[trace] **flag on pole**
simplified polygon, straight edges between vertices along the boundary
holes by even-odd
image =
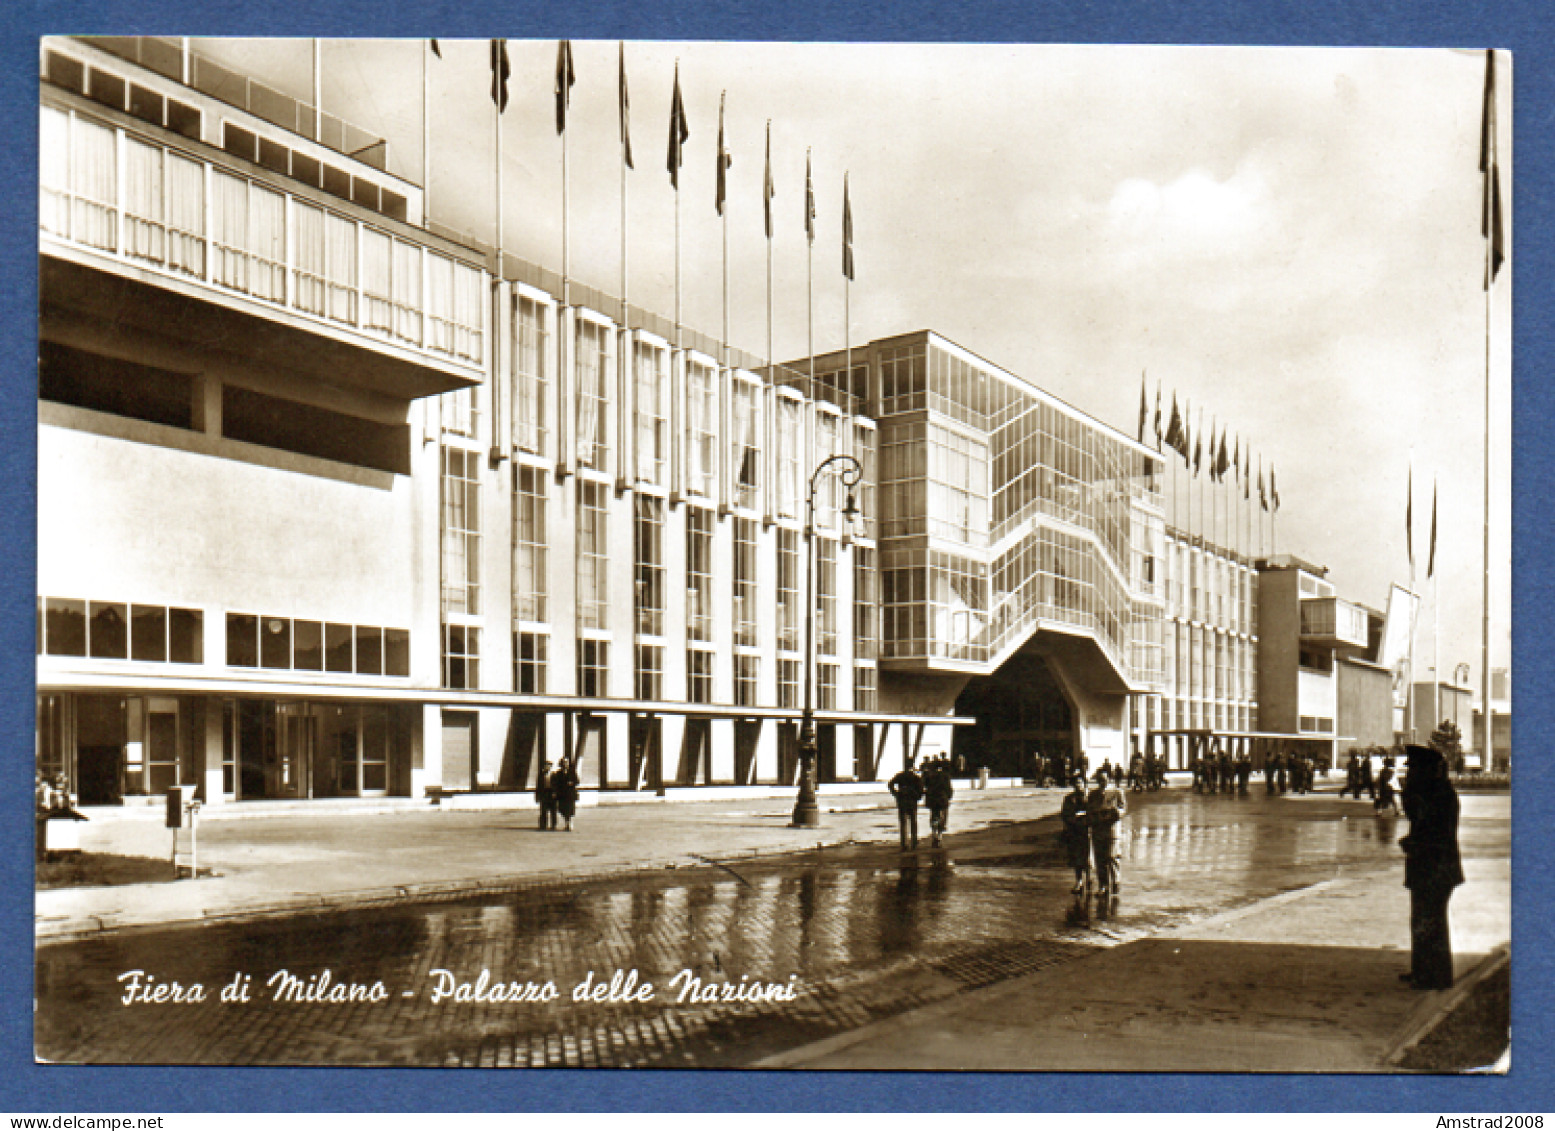
[[[1154,417],[1154,424],[1153,428],[1156,442],[1156,451],[1161,452],[1163,444],[1162,417],[1162,395],[1161,384],[1158,378],[1158,383]]]
[[[1490,259],[1484,287],[1489,290],[1504,260],[1504,239],[1498,162],[1495,66],[1495,51],[1487,48],[1479,168],[1484,177],[1484,197],[1482,209],[1482,235],[1490,241]]]
[[[627,168],[634,168],[629,131],[629,100],[627,79],[624,64],[624,42],[619,47],[618,92],[620,136],[623,149],[624,163]]]
[[[1203,444],[1202,431],[1195,439],[1192,463],[1192,468],[1195,475],[1197,475],[1202,466]]]
[[[1280,507],[1280,498],[1276,484],[1275,469],[1271,462],[1269,482],[1269,488],[1273,510],[1276,513]]]
[[[1165,444],[1185,458],[1186,448],[1184,437],[1182,420],[1177,401],[1174,393],[1172,410],[1165,437]]]
[[[1409,470],[1407,482],[1406,521],[1406,551],[1411,573],[1414,567],[1412,526],[1412,465]]]
[[[849,192],[848,175],[845,171],[842,229],[842,259],[843,273],[850,282],[855,279],[855,271],[853,247],[853,227]]]
[[[806,193],[805,208],[805,224],[807,240],[813,244],[815,232],[815,221],[816,217],[810,153],[807,149]]]
[[[773,235],[772,201],[775,194],[775,190],[772,171],[770,135],[770,120],[768,120],[766,131],[766,154],[763,192],[764,198],[764,209],[765,231],[766,237],[770,240]]]
[[[719,127],[717,147],[716,190],[716,210],[719,215],[723,215],[727,187],[726,176],[728,168],[732,165],[732,156],[725,147],[724,120],[726,90],[720,96]]]
[[[567,112],[570,100],[570,89],[575,83],[575,74],[570,40],[560,40],[558,48],[555,86],[556,108],[556,129],[558,134],[565,132]]]
[[[678,59],[676,64],[669,129],[667,165],[673,189],[678,190],[678,175],[682,162],[682,153],[684,144],[689,137],[689,129],[686,121],[685,112],[678,80]]]
[[[1251,481],[1250,449],[1243,452],[1243,465],[1242,478],[1244,489],[1244,500],[1250,500]]]
[[[1138,442],[1143,443],[1148,417],[1148,404],[1145,375],[1142,370],[1141,391],[1141,397],[1139,410],[1138,431]]]
[[[1215,463],[1216,479],[1223,482],[1226,472],[1231,467],[1225,443],[1225,430],[1222,428],[1219,446],[1219,452]]]
[[[1241,476],[1241,459],[1240,438],[1238,434],[1234,444],[1234,448],[1231,460],[1231,467],[1234,481],[1240,480]]]
[[[1429,580],[1434,573],[1434,561],[1437,537],[1437,486],[1433,480],[1433,499],[1427,576]]]
[[[1258,489],[1261,508],[1265,511],[1269,511],[1269,502],[1265,487],[1265,483],[1263,473],[1261,466],[1261,456],[1260,459],[1260,466],[1258,478]]]
[[[500,113],[505,111],[509,98],[508,86],[511,70],[506,43],[506,39],[491,39],[490,44],[490,61],[492,72],[491,97]]]
[[[431,39],[429,41],[433,54],[440,59],[442,58],[439,43],[437,39]]]

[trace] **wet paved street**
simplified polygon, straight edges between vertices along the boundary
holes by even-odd
[[[46,1060],[106,1063],[733,1066],[1252,901],[1342,875],[1401,867],[1395,842],[1408,823],[1371,817],[1370,806],[1323,796],[1267,798],[1257,788],[1250,797],[1132,794],[1121,899],[1110,906],[1073,899],[1053,820],[1013,822],[948,838],[945,849],[906,854],[878,846],[855,846],[733,865],[541,885],[497,898],[464,899],[251,923],[163,930],[41,946],[37,955],[37,1055]],[[137,969],[144,999],[169,983],[202,988],[205,1001],[123,1001]],[[637,991],[575,1001],[574,990],[591,975],[594,987],[633,970]],[[693,978],[700,990],[777,1000],[696,1000],[683,993]],[[221,1001],[221,990],[246,976],[247,1002]],[[293,1000],[274,1000],[290,975]]]

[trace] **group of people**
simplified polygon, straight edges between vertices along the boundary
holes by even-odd
[[[1252,759],[1245,751],[1234,755],[1218,748],[1201,757],[1196,755],[1190,758],[1189,768],[1193,776],[1193,790],[1197,793],[1236,793],[1240,795],[1248,795],[1253,771]]]
[[[1069,863],[1075,874],[1074,894],[1084,894],[1094,870],[1099,895],[1115,895],[1120,891],[1118,825],[1127,809],[1126,795],[1117,783],[1117,774],[1104,765],[1096,771],[1094,786],[1087,793],[1085,777],[1077,775],[1073,778],[1071,792],[1065,797],[1060,813],[1061,826],[1060,838],[1066,849]]]
[[[1115,767],[1106,758],[1096,772],[1105,772],[1109,780],[1136,792],[1161,790],[1165,784],[1166,760],[1151,753],[1136,752],[1132,756],[1126,771],[1121,764]],[[1076,777],[1093,781],[1088,758],[1081,752],[1068,753],[1053,753],[1037,756],[1035,785],[1058,787],[1067,785]]]
[[[1385,812],[1395,814],[1399,813],[1399,803],[1394,784],[1396,777],[1396,760],[1391,754],[1385,757],[1380,771],[1373,775],[1370,756],[1352,752],[1347,763],[1345,785],[1340,791],[1340,798],[1353,794],[1358,801],[1364,792],[1373,803],[1374,811],[1380,815]]]
[[[572,831],[578,796],[579,778],[569,758],[563,757],[553,769],[548,761],[541,764],[535,791],[539,810],[539,829],[548,831],[557,829],[559,822],[565,831]]]
[[[950,759],[945,754],[925,759],[921,771],[910,764],[888,781],[888,789],[896,802],[902,851],[918,847],[918,806],[921,799],[929,811],[932,847],[940,847],[948,825],[948,812],[954,792]]]

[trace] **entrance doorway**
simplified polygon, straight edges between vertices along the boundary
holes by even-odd
[[[990,676],[971,679],[956,701],[955,715],[977,719],[977,726],[956,728],[952,748],[958,764],[971,771],[985,765],[993,776],[1030,778],[1036,773],[1039,758],[1067,758],[1078,750],[1073,710],[1058,681],[1041,657],[1018,653]]]
[[[236,704],[237,776],[237,800],[306,798],[313,794],[311,778],[318,741],[318,720],[313,705],[241,700]]]

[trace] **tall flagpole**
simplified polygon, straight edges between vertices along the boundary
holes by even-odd
[[[674,196],[674,315],[676,340],[675,344],[676,350],[680,349],[682,343],[681,322],[681,218],[680,199],[677,185]]]
[[[769,384],[777,384],[773,339],[773,230],[771,210],[771,201],[775,190],[771,175],[770,119],[768,119],[766,129],[766,167],[763,191],[766,241],[767,245],[766,270],[766,313],[767,317],[766,358],[769,369]]]
[[[1485,419],[1483,489],[1483,558],[1482,683],[1484,740],[1482,766],[1487,771],[1492,768],[1494,750],[1491,663],[1490,597],[1491,541],[1490,523],[1491,489],[1491,345],[1492,289],[1498,266],[1496,255],[1500,234],[1500,215],[1495,70],[1495,49],[1487,49],[1480,163],[1483,174],[1482,233],[1485,237]]]
[[[563,306],[570,306],[570,214],[569,151],[565,117],[573,75],[570,41],[562,40],[558,48],[557,99],[557,128],[561,136],[562,210],[562,300]]]
[[[726,90],[720,96],[718,151],[718,208],[722,221],[722,304],[723,326],[721,354],[721,363],[727,369],[729,362],[730,317],[728,212],[725,197],[725,175],[730,162],[726,155],[724,131],[724,118]]]
[[[314,126],[313,141],[322,142],[322,91],[321,42],[315,36],[312,40],[312,73]]]
[[[423,227],[428,222],[430,210],[429,159],[430,132],[429,121],[429,77],[430,67],[428,55],[431,50],[431,40],[421,43],[421,71],[422,165],[421,174],[422,196],[422,221]]]

